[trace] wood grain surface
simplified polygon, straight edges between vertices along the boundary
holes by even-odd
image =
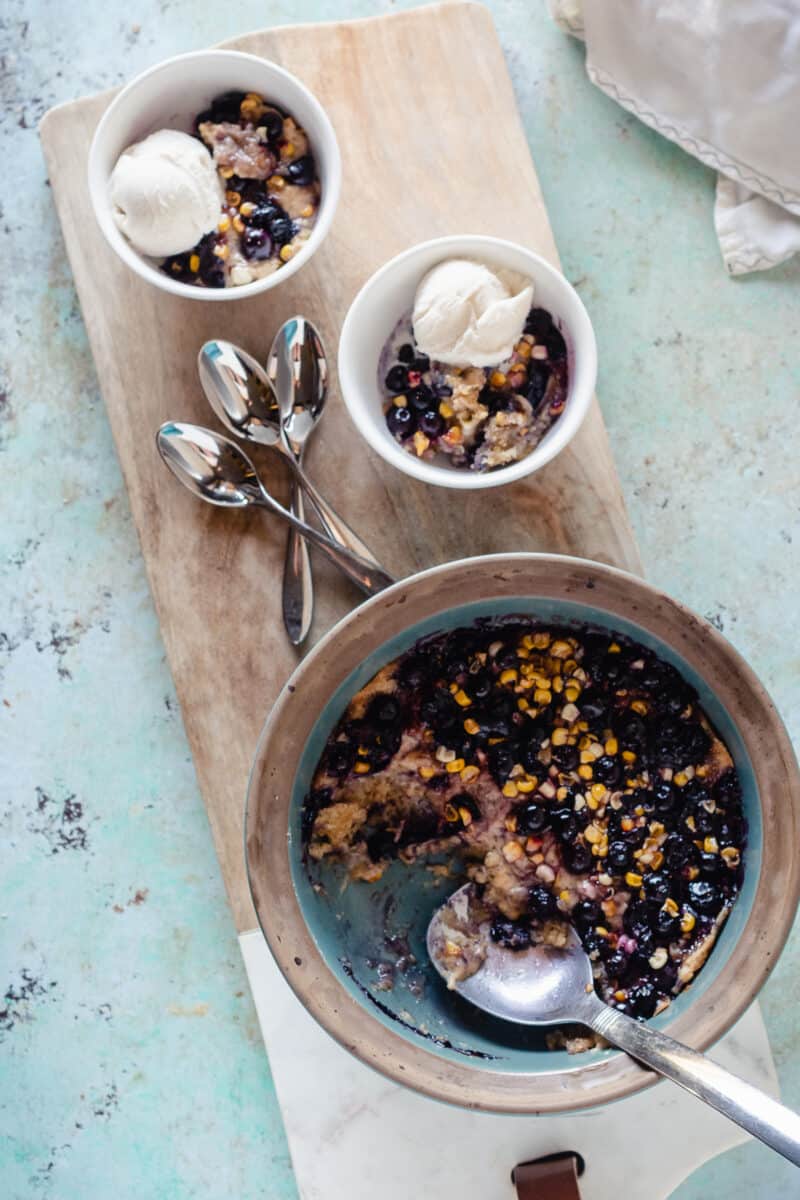
[[[299,311],[319,324],[333,363],[341,322],[357,289],[383,261],[415,242],[449,233],[486,233],[522,242],[557,264],[557,253],[497,36],[487,10],[475,3],[453,3],[362,21],[282,28],[248,35],[225,45],[269,57],[301,78],[325,105],[337,131],[345,167],[342,196],[330,236],[308,265],[281,288],[235,305],[200,304],[159,293],[118,262],[93,221],[86,180],[87,153],[93,132],[112,92],[54,108],[42,121],[41,135],[52,188],[210,823],[238,931],[254,926],[242,851],[243,802],[248,772],[262,721],[298,659],[282,631],[280,584],[286,531],[260,514],[225,513],[200,504],[167,474],[156,453],[152,434],[165,419],[183,419],[216,426],[197,382],[195,359],[200,345],[211,336],[231,338],[263,358],[279,323]],[[307,458],[308,471],[391,571],[400,576],[435,563],[494,551],[541,550],[578,554],[636,571],[641,568],[597,402],[571,446],[531,480],[485,493],[453,493],[414,482],[372,455],[352,425],[337,392],[335,375],[328,410]],[[359,600],[358,594],[315,554],[316,615],[310,643]],[[254,457],[277,496],[287,495],[283,468],[256,447]]]

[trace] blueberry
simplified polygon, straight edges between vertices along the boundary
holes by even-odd
[[[252,226],[269,230],[276,217],[282,214],[282,210],[276,202],[267,198],[257,204],[248,217],[244,218],[246,224]]]
[[[241,237],[241,249],[245,258],[252,261],[264,261],[271,258],[273,250],[273,241],[267,230],[255,227],[247,227]]]
[[[594,700],[589,700],[581,704],[580,712],[581,718],[587,721],[591,727],[597,730],[604,728],[608,719],[608,706],[601,701],[596,699]]]
[[[525,326],[525,332],[533,335],[538,339],[543,338],[553,327],[553,319],[550,313],[545,309],[538,307],[534,307],[530,311],[526,319]]]
[[[673,941],[678,937],[680,930],[680,925],[679,918],[668,911],[668,910],[661,908],[658,913],[655,920],[654,931],[658,940],[668,943]]]
[[[313,156],[306,155],[288,164],[287,173],[289,178],[292,183],[302,186],[309,186],[314,180],[316,172]]]
[[[273,108],[267,111],[258,120],[259,126],[264,126],[266,129],[268,141],[272,143],[282,136],[283,129],[283,115]]]
[[[545,735],[540,736],[536,735],[531,741],[523,750],[521,760],[523,766],[529,774],[535,775],[542,769],[542,764],[538,756],[540,745]]]
[[[562,771],[567,772],[576,769],[579,764],[579,752],[576,746],[564,744],[553,748],[552,754],[555,762]]]
[[[627,969],[629,960],[627,955],[623,951],[615,950],[606,961],[606,970],[609,980],[613,982],[618,981],[624,974]]]
[[[195,121],[196,127],[208,121],[219,123],[229,122],[236,123],[240,121],[240,106],[245,97],[245,93],[238,91],[231,91],[219,95],[213,99],[209,108],[198,115]]]
[[[426,354],[417,353],[413,361],[413,369],[422,374],[426,373],[430,368],[430,359]]]
[[[496,782],[501,785],[506,781],[515,764],[515,756],[508,747],[502,744],[498,744],[489,749],[489,770]]]
[[[294,236],[295,232],[294,222],[286,215],[278,215],[272,221],[270,225],[270,233],[276,245],[281,246],[290,242]]]
[[[715,914],[721,906],[721,897],[718,887],[706,880],[695,880],[688,884],[687,893],[690,904],[701,914]]]
[[[515,951],[526,949],[530,944],[530,929],[524,923],[497,916],[492,923],[490,932],[492,940],[507,949]]]
[[[380,829],[366,837],[367,852],[372,862],[376,862],[396,857],[398,850],[398,846],[393,833],[386,829]]]
[[[403,393],[408,388],[408,374],[407,369],[400,364],[395,364],[388,372],[385,378],[385,385],[388,391],[397,394]]]
[[[673,833],[668,836],[662,847],[665,858],[665,863],[670,871],[681,871],[686,867],[695,863],[697,859],[698,852],[692,841],[685,839],[678,833]]]
[[[551,373],[550,368],[543,362],[534,359],[530,364],[528,381],[527,398],[535,410],[544,398]]]
[[[592,869],[593,859],[589,846],[577,841],[564,848],[564,858],[567,868],[575,874],[586,874]]]
[[[654,985],[646,980],[640,980],[632,987],[628,989],[628,1003],[634,1015],[641,1018],[648,1018],[653,1016],[658,1002],[658,993]]]
[[[410,364],[414,361],[415,355],[415,351],[413,345],[406,343],[400,347],[397,353],[397,356],[401,363]]]
[[[578,822],[577,817],[573,810],[567,807],[552,809],[550,814],[552,827],[562,841],[568,843],[574,841],[578,831]]]
[[[330,773],[341,777],[347,774],[352,767],[355,756],[352,746],[345,742],[335,742],[328,747],[326,767]]]
[[[492,414],[508,409],[511,394],[485,387],[479,397],[480,403],[487,407]]]
[[[631,861],[632,849],[626,842],[620,841],[614,841],[609,844],[608,849],[607,862],[609,867],[616,873],[621,874],[629,868]]]
[[[518,806],[515,810],[517,832],[529,835],[537,834],[543,831],[548,823],[548,814],[546,809],[542,806],[531,802]]]
[[[490,676],[485,672],[479,672],[470,680],[470,691],[473,697],[477,699],[485,699],[490,693],[492,689],[492,681]]]
[[[393,695],[376,695],[370,704],[367,717],[368,721],[381,725],[392,725],[400,718],[401,710],[398,700]]]
[[[718,854],[704,852],[700,852],[700,862],[699,864],[700,874],[703,879],[712,881],[717,879],[721,873],[723,861]]]
[[[417,426],[416,415],[407,407],[399,407],[392,405],[386,415],[387,426],[393,437],[404,439],[410,437],[415,431]]]
[[[670,878],[665,872],[652,872],[645,875],[643,879],[643,888],[646,900],[655,902],[662,903],[669,897],[670,891]]]
[[[573,924],[579,932],[596,926],[602,923],[602,914],[599,905],[593,901],[585,900],[578,902],[573,908],[570,915]]]
[[[430,409],[434,401],[432,390],[423,383],[420,384],[410,389],[407,394],[409,405],[417,411],[421,413]]]
[[[619,762],[615,758],[605,755],[596,760],[594,767],[594,773],[596,778],[601,782],[608,784],[614,784],[619,781],[621,770]]]
[[[536,884],[529,890],[529,907],[532,915],[536,918],[541,920],[558,915],[559,911],[555,896],[546,888]]]
[[[558,329],[553,325],[549,332],[544,336],[543,341],[547,348],[549,359],[554,360],[562,359],[566,357],[566,345],[564,337]]]
[[[422,432],[430,438],[438,438],[443,432],[445,428],[445,421],[437,411],[432,409],[424,412],[419,419],[419,427]]]
[[[676,797],[675,790],[670,782],[663,780],[659,780],[654,786],[653,790],[654,802],[654,811],[662,817],[671,816],[676,807]]]

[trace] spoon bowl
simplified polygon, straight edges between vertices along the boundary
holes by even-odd
[[[433,965],[452,990],[491,1015],[520,1024],[542,1026],[580,1022],[634,1058],[697,1096],[800,1167],[800,1116],[702,1054],[603,1002],[594,989],[592,964],[567,916],[559,928],[559,944],[536,944],[521,950],[503,948],[491,938],[489,920],[480,904],[471,907],[477,892],[471,882],[456,890],[434,914],[427,929],[427,949]]]
[[[245,351],[224,340],[212,339],[204,344],[198,354],[198,369],[203,390],[216,416],[232,433],[286,453],[281,433],[281,416],[277,398],[270,381],[258,362]]]
[[[207,430],[177,422],[168,422],[159,429],[156,438],[157,448],[166,466],[193,493],[208,502],[221,507],[242,508],[257,502],[260,492],[258,477],[253,465],[247,456],[237,445],[226,438],[216,436]]]

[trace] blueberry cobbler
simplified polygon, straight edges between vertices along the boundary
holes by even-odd
[[[317,216],[321,193],[315,161],[306,133],[289,114],[256,93],[230,92],[220,95],[194,120],[194,136],[174,130],[160,130],[127,149],[120,157],[111,176],[109,187],[115,219],[120,229],[139,252],[160,260],[160,268],[173,279],[210,289],[244,285],[274,272],[291,259],[309,237]]]
[[[513,952],[538,939],[558,943],[567,921],[575,927],[592,962],[596,989],[607,1003],[637,1017],[650,1018],[691,982],[708,957],[741,887],[746,832],[740,784],[729,752],[698,703],[697,694],[675,668],[635,641],[587,627],[557,628],[516,622],[459,630],[426,639],[383,669],[355,696],[325,745],[304,810],[305,845],[311,863],[332,862],[352,880],[375,883],[394,858],[441,872],[443,860],[455,884],[472,881],[472,904],[494,940]],[[454,925],[451,978],[464,978],[482,963]],[[567,1036],[568,1050],[592,1046],[595,1039]]]
[[[384,348],[379,365],[379,383],[384,395],[384,414],[389,432],[403,447],[416,457],[481,472],[490,471],[524,459],[538,444],[565,407],[568,385],[568,347],[550,312],[533,304],[534,284],[524,276],[472,260],[448,259],[433,267],[418,283],[411,312],[403,316]]]
[[[568,371],[566,342],[549,312],[534,306],[528,313],[523,330],[508,358],[492,367],[449,366],[421,353],[414,340],[411,317],[401,320],[381,361],[381,376],[387,427],[394,438],[413,455],[430,461],[443,454],[451,465],[483,472],[506,466],[527,456],[536,447],[564,409],[567,395]]]

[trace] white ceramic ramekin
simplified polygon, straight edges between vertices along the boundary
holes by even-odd
[[[89,190],[95,214],[104,235],[118,256],[143,278],[164,291],[187,298],[209,301],[244,299],[268,291],[286,281],[310,259],[329,231],[338,201],[341,179],[341,160],[336,136],[329,118],[317,99],[299,80],[275,64],[253,55],[225,50],[209,50],[173,57],[138,76],[115,97],[97,127],[89,153],[88,172]],[[320,207],[310,238],[288,263],[266,277],[238,287],[206,288],[174,280],[158,269],[158,261],[139,254],[116,227],[108,192],[108,179],[119,156],[129,145],[164,127],[190,132],[195,116],[207,108],[214,97],[231,90],[258,93],[288,112],[306,130],[317,165],[321,187]]]
[[[342,394],[356,427],[375,451],[393,466],[411,476],[433,485],[467,490],[495,487],[519,480],[543,467],[569,443],[581,424],[593,397],[597,366],[596,343],[592,325],[582,301],[564,276],[538,255],[523,246],[485,235],[448,236],[415,246],[391,260],[368,280],[350,306],[341,334],[338,365]],[[385,399],[379,377],[379,361],[384,347],[400,318],[411,310],[417,285],[428,270],[449,258],[470,258],[492,267],[511,269],[534,280],[534,304],[551,312],[567,343],[569,370],[568,395],[564,410],[529,456],[506,467],[483,473],[417,458],[402,447],[387,430],[383,411]]]

